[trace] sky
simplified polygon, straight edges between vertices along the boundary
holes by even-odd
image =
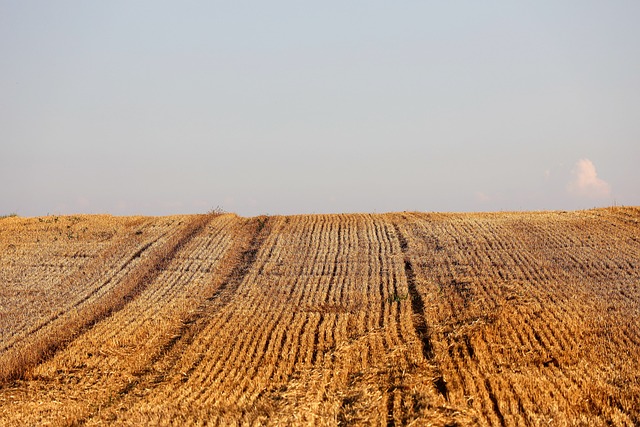
[[[572,210],[615,205],[640,206],[640,1],[608,1],[363,1],[66,1],[0,0],[0,214],[16,213],[22,216],[85,213],[162,215],[205,212],[218,208],[243,215],[359,212],[434,211]]]

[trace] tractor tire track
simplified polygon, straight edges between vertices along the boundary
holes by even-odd
[[[180,321],[181,325],[172,337],[151,360],[147,368],[138,374],[138,378],[125,386],[112,397],[108,404],[97,407],[86,417],[78,421],[78,425],[83,425],[97,416],[99,412],[105,413],[119,404],[125,404],[126,409],[132,407],[136,401],[165,381],[176,371],[175,367],[197,338],[209,325],[213,315],[226,305],[230,303],[237,289],[253,266],[259,251],[270,232],[271,228],[268,219],[259,218],[248,221],[232,246],[220,261],[220,266],[211,288],[215,290],[208,296],[203,301],[193,313]],[[204,358],[205,354],[200,354],[186,371],[181,372],[181,382],[186,382],[196,370]]]
[[[408,242],[402,233],[398,225],[394,223],[394,226],[401,250],[404,256],[404,269],[411,301],[411,306],[413,313],[413,319],[414,329],[422,345],[422,353],[425,359],[435,364],[435,357],[433,345],[425,316],[425,307],[423,299],[417,288],[414,270],[408,250]],[[435,371],[436,374],[433,380],[433,385],[436,390],[447,402],[449,399],[449,393],[446,382],[439,367],[436,366]]]

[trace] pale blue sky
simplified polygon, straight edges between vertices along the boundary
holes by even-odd
[[[640,205],[640,11],[639,1],[411,1],[401,2],[379,1],[229,1],[0,1],[0,214],[12,212],[27,216],[60,213],[162,214],[204,212],[219,205],[242,215],[326,212],[464,211],[576,209],[617,204]]]

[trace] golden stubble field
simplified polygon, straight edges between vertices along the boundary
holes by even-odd
[[[0,219],[0,425],[344,425],[489,426],[640,425],[640,208],[610,208],[585,211],[472,214],[436,214],[420,213],[283,216],[244,218],[231,214],[160,217],[56,216]]]

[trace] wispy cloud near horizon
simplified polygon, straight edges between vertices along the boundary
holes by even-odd
[[[601,199],[611,196],[611,186],[605,181],[598,177],[595,166],[591,160],[583,158],[576,163],[572,171],[573,178],[567,186],[567,191],[574,196],[585,197],[595,199]]]

